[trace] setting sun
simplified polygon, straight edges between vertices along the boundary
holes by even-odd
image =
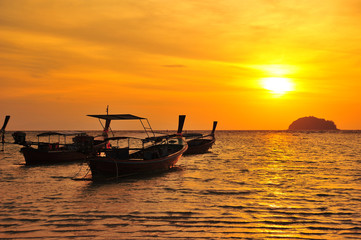
[[[268,78],[263,78],[261,83],[263,87],[264,88],[270,91],[275,94],[282,95],[289,91],[292,91],[293,89],[293,83],[289,80],[291,79],[280,77],[270,77]]]
[[[360,63],[361,33],[359,29],[360,11],[355,5],[356,0],[303,1],[293,4],[286,0],[276,1],[264,0],[224,1],[220,4],[214,1],[164,1],[160,0],[148,1],[103,0],[83,1],[16,0],[1,0],[0,5],[0,82],[0,116],[12,115],[8,128],[18,130],[67,129],[71,130],[94,129],[94,121],[84,116],[104,110],[108,104],[112,113],[128,113],[150,118],[155,129],[174,129],[174,123],[168,120],[181,113],[188,116],[187,129],[205,129],[207,122],[217,119],[220,129],[284,129],[297,117],[321,114],[336,121],[342,129],[361,129],[361,111],[355,111],[361,104],[359,93],[361,86],[361,68],[357,67]],[[271,117],[268,121],[264,121],[265,114]]]
[[[34,237],[41,239],[70,239],[91,237],[95,239],[254,239],[361,239],[361,95],[361,0],[292,1],[288,0],[186,0],[178,1],[156,0],[0,0],[0,196],[0,239],[27,239]]]

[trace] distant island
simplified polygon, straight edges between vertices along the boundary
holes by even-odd
[[[310,117],[306,117],[300,118],[296,120],[289,126],[288,130],[338,130],[334,122],[332,121],[327,120],[314,117],[315,116],[308,116]]]

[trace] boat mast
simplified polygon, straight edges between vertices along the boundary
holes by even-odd
[[[103,130],[103,134],[102,134],[104,138],[107,138],[108,136],[109,129],[111,120],[110,119],[106,119],[106,122]],[[106,112],[108,116],[109,114],[109,105],[107,105]]]

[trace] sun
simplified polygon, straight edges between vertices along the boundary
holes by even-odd
[[[250,68],[254,69],[259,71],[261,75],[257,82],[257,88],[261,87],[262,88],[268,90],[272,95],[272,96],[277,98],[282,96],[287,93],[292,91],[296,91],[296,84],[290,76],[295,76],[295,73],[299,71],[299,67],[293,65],[285,64],[260,64],[256,65],[250,65]]]
[[[282,77],[269,77],[267,78],[263,78],[261,83],[264,89],[266,89],[270,91],[274,94],[278,95],[282,95],[288,92],[293,90],[294,88],[292,81],[288,78]]]

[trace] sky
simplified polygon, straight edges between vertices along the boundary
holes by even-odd
[[[180,1],[158,0],[135,1],[131,0],[0,0],[0,121],[7,115],[12,115],[7,130],[78,130],[101,129],[98,121],[86,114],[104,114],[108,104],[110,114],[128,113],[148,118],[154,129],[177,129],[178,114],[187,114],[185,130],[211,130],[213,120],[218,120],[218,130],[284,130],[299,117],[312,116],[334,121],[339,129],[361,129],[361,27],[361,0],[329,0],[325,1],[303,0],[184,0]],[[117,123],[112,129],[123,129],[127,124]]]

